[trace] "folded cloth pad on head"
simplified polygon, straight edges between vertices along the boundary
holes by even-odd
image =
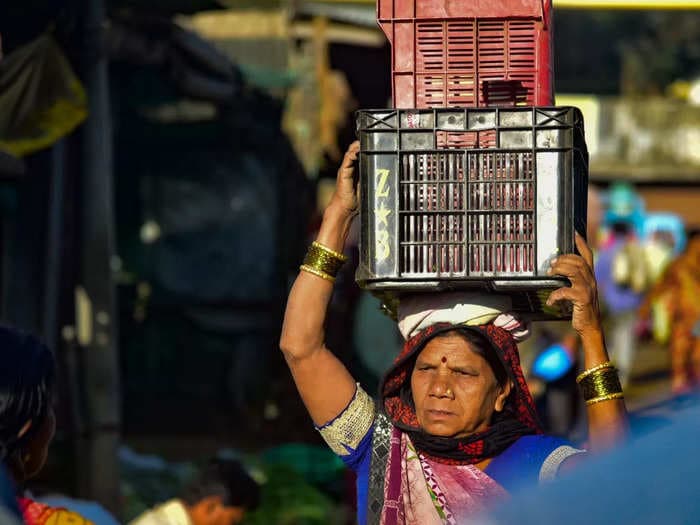
[[[426,328],[434,324],[446,322],[451,324],[472,326],[487,324],[491,322],[511,333],[517,342],[527,338],[530,334],[529,325],[512,314],[508,313],[512,306],[511,298],[506,296],[473,292],[448,292],[446,293],[431,293],[402,296],[400,302],[398,310],[398,325],[403,338],[407,340]]]

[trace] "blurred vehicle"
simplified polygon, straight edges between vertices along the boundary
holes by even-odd
[[[517,523],[523,525],[535,524],[540,525],[552,524],[585,525],[593,523],[603,525],[622,524],[649,525],[661,523],[669,525],[697,523],[700,512],[700,501],[697,497],[697,487],[700,480],[700,463],[696,451],[697,436],[700,432],[700,405],[697,398],[684,398],[655,408],[666,421],[661,428],[652,429],[644,436],[639,437],[630,445],[586,465],[548,487],[536,490],[525,490],[487,516],[474,522],[483,525],[495,525]]]

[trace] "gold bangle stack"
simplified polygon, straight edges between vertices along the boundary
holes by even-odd
[[[334,283],[337,274],[340,268],[347,260],[347,256],[326,247],[319,243],[314,241],[309,248],[302,264],[299,269]]]
[[[622,388],[617,371],[612,362],[608,361],[583,372],[576,379],[582,394],[587,406],[600,402],[616,399],[621,399],[624,397]]]

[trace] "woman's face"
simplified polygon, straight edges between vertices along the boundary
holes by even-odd
[[[501,411],[511,388],[510,383],[503,387],[499,386],[491,368],[485,359],[471,350],[469,343],[459,335],[449,334],[432,338],[418,356],[411,378],[411,387],[417,418],[423,430],[429,434],[445,437],[464,437],[486,429],[489,425],[494,411]]]

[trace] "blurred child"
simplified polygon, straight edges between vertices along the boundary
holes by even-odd
[[[130,525],[235,525],[242,521],[246,512],[257,507],[259,500],[259,487],[238,462],[217,459],[211,461],[191,483],[187,485],[180,498],[173,499],[150,510],[135,519]]]

